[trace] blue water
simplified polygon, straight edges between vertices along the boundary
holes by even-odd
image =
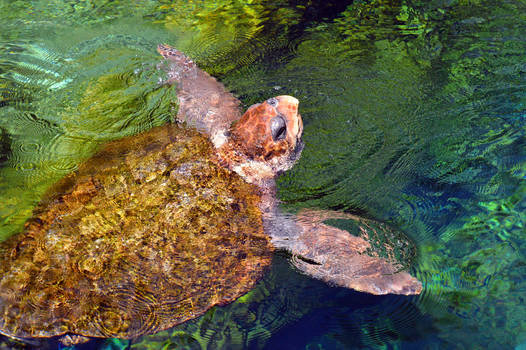
[[[0,232],[2,239],[18,232],[48,186],[73,170],[103,142],[134,134],[172,120],[170,106],[174,93],[158,85],[156,44],[166,42],[186,52],[204,69],[218,77],[246,106],[275,95],[288,94],[298,97],[305,126],[304,138],[306,145],[300,162],[279,180],[279,195],[285,211],[311,207],[347,211],[384,221],[408,234],[418,247],[418,257],[411,270],[425,285],[419,297],[373,296],[330,286],[302,275],[289,266],[288,257],[278,254],[269,272],[251,293],[231,305],[215,308],[203,316],[167,331],[133,340],[131,348],[252,349],[522,349],[526,340],[526,231],[526,2],[519,0],[350,1],[346,4],[313,1],[306,5],[291,1],[142,2],[64,1],[0,1]],[[78,349],[121,349],[130,345],[126,340],[94,340]],[[16,349],[24,346],[4,338],[2,347]],[[45,345],[55,349],[59,344],[53,339]]]

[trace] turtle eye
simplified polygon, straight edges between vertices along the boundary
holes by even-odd
[[[270,106],[275,107],[278,105],[278,100],[275,98],[271,98],[266,101]]]
[[[284,119],[281,115],[278,115],[271,120],[270,125],[271,132],[273,141],[283,140],[286,136],[286,123]]]

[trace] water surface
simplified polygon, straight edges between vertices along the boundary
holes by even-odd
[[[492,1],[397,1],[391,0],[351,1],[343,5],[313,1],[306,5],[293,1],[141,2],[66,1],[0,2],[0,236],[4,239],[19,231],[46,189],[88,157],[104,142],[140,132],[173,120],[174,91],[157,83],[163,75],[155,67],[159,59],[154,50],[158,43],[170,43],[192,56],[202,68],[220,78],[246,106],[275,95],[288,94],[298,97],[305,126],[305,148],[300,162],[279,180],[279,196],[286,211],[313,207],[346,211],[381,220],[405,232],[416,243],[419,253],[412,270],[425,284],[420,297],[372,296],[330,286],[297,273],[282,254],[277,254],[272,268],[254,290],[230,306],[211,309],[206,315],[170,330],[135,340],[131,348],[290,349],[518,349],[526,345],[526,310],[524,299],[526,264],[525,208],[526,178],[525,112],[526,106],[526,5],[520,0]],[[114,349],[128,347],[128,341],[92,341],[85,348]],[[6,348],[21,346],[3,339]]]

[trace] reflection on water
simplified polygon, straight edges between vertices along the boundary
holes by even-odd
[[[271,270],[254,290],[230,306],[213,309],[202,317],[168,331],[136,340],[131,348],[142,349],[176,346],[180,348],[305,348],[312,349],[381,348],[389,344],[397,348],[512,348],[526,341],[524,296],[525,276],[526,147],[525,143],[526,11],[523,1],[416,1],[375,0],[353,2],[346,7],[313,1],[307,7],[294,1],[218,1],[214,3],[147,1],[138,4],[98,1],[88,3],[71,1],[0,4],[0,235],[4,238],[18,231],[47,187],[76,167],[103,142],[139,132],[170,120],[173,92],[158,85],[156,43],[171,43],[195,58],[200,65],[221,78],[246,106],[277,94],[290,94],[300,98],[306,146],[301,161],[278,181],[285,210],[293,212],[306,206],[344,210],[385,221],[407,233],[417,243],[419,252],[413,270],[424,283],[424,292],[418,297],[374,297],[328,286],[294,272],[285,257],[277,256]],[[115,349],[127,346],[126,342],[102,341],[90,343],[92,347]]]
[[[255,348],[274,349],[279,348],[302,349],[317,344],[328,344],[329,348],[347,348],[371,346],[393,341],[397,338],[415,338],[413,330],[418,329],[423,332],[432,330],[429,317],[423,316],[413,303],[413,298],[394,296],[374,296],[338,288],[329,288],[322,282],[303,277],[291,269],[287,257],[280,255],[275,257],[271,269],[255,289],[233,304],[220,308],[215,308],[202,317],[156,335],[137,339],[132,345],[132,349],[157,349],[164,346],[189,349],[214,348],[228,349],[235,348]],[[334,334],[345,335],[334,338]]]

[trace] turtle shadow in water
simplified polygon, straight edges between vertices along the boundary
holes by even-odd
[[[4,335],[0,335],[0,349],[5,350],[55,350],[70,349],[66,347],[59,341],[60,337],[33,339],[18,340]],[[94,339],[89,342],[80,345],[73,348],[76,350],[85,350],[98,349],[103,341],[102,339]]]
[[[262,349],[268,350],[281,348],[286,349],[309,349],[314,345],[321,346],[325,349],[367,348],[372,345],[379,346],[395,342],[400,343],[417,343],[422,339],[432,336],[436,333],[432,324],[431,318],[422,314],[417,305],[404,296],[390,294],[386,295],[374,295],[360,292],[340,287],[332,287],[318,280],[309,279],[304,275],[307,291],[299,291],[295,297],[301,305],[303,299],[310,299],[315,298],[319,300],[314,307],[298,319],[284,326],[274,333]],[[307,295],[315,291],[315,296]],[[309,300],[304,302],[309,305]]]
[[[108,343],[108,339],[100,338],[91,338],[87,342],[68,347],[67,347],[60,342],[61,336],[56,337],[25,340],[24,341],[13,339],[4,335],[0,335],[0,349],[5,350],[99,350],[103,348],[117,350],[130,350],[134,340],[123,340],[124,344],[123,346],[118,347],[110,345],[105,347]]]

